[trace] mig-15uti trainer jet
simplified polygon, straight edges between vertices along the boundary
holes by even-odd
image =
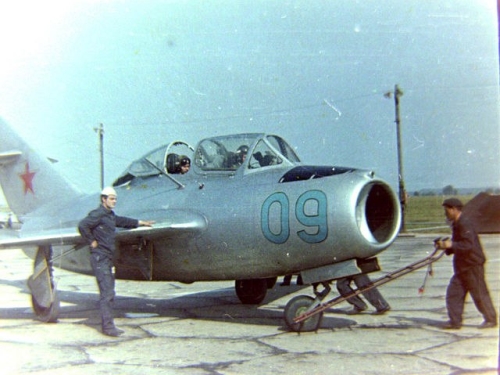
[[[299,273],[306,284],[322,283],[377,268],[375,256],[390,245],[396,237],[400,226],[401,214],[398,199],[387,183],[376,177],[371,171],[335,166],[316,166],[301,163],[295,152],[284,139],[276,135],[254,133],[212,137],[201,140],[195,149],[184,142],[176,141],[158,148],[132,163],[113,184],[119,199],[116,211],[119,215],[156,221],[153,226],[117,232],[115,260],[116,278],[149,281],[175,281],[185,283],[200,281],[235,280],[236,295],[244,304],[259,304],[279,276]],[[0,119],[0,182],[9,206],[22,224],[22,228],[10,238],[1,237],[0,248],[21,248],[35,260],[34,272],[29,281],[34,311],[43,322],[56,320],[59,306],[52,276],[52,264],[67,270],[92,275],[89,252],[77,229],[78,222],[100,203],[99,192],[89,195],[80,193],[57,172],[47,159],[35,152]],[[191,171],[178,175],[176,167],[183,154],[191,159]]]

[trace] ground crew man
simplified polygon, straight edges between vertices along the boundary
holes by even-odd
[[[117,192],[111,187],[105,187],[101,193],[101,205],[96,209],[92,211],[79,223],[78,228],[83,238],[90,246],[92,268],[98,284],[100,295],[100,299],[99,303],[102,322],[102,330],[103,334],[116,337],[122,334],[123,331],[115,327],[112,306],[115,295],[115,283],[114,276],[112,272],[113,264],[113,258],[115,247],[115,231],[116,227],[120,227],[129,229],[141,226],[152,226],[153,221],[144,221],[115,215],[113,208],[115,207],[117,199]]]
[[[350,285],[353,280],[359,290],[360,289],[367,286],[371,283],[371,281],[368,275],[364,273],[344,278],[337,280],[337,289],[341,295],[345,297],[354,293],[354,291]],[[380,293],[375,287],[362,293],[364,296],[377,310],[371,314],[378,315],[382,315],[390,310],[390,306]],[[346,313],[350,315],[358,314],[366,310],[368,306],[366,304],[359,296],[354,295],[346,300],[354,307]]]
[[[442,328],[447,329],[460,329],[462,325],[462,317],[466,295],[470,293],[477,309],[484,316],[484,321],[478,328],[491,328],[497,326],[497,316],[484,278],[484,264],[486,260],[480,241],[472,222],[462,215],[462,202],[456,198],[448,198],[443,203],[446,218],[452,222],[452,239],[436,241],[436,248],[444,250],[447,255],[454,255],[453,259],[454,273],[447,288],[446,299],[449,321]]]

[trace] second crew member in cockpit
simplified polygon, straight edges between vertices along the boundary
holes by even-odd
[[[238,165],[242,165],[245,161],[248,153],[249,148],[245,145],[241,145],[237,150],[236,153],[237,161]]]

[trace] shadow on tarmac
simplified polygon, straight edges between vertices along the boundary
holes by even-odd
[[[284,321],[285,304],[279,304],[271,307],[267,304],[303,289],[305,294],[312,294],[308,286],[292,286],[282,287],[278,285],[269,290],[263,305],[245,305],[241,304],[234,292],[234,288],[221,288],[208,291],[196,292],[181,296],[164,299],[123,296],[117,295],[114,304],[115,318],[144,317],[209,320],[230,323],[274,326],[283,331],[290,331]],[[61,303],[59,319],[82,319],[79,323],[100,330],[100,320],[98,304],[98,294],[74,291],[58,290],[58,297]],[[21,320],[31,319],[37,320],[35,315],[31,308],[21,307],[17,308],[0,308],[0,319]],[[332,329],[348,327],[359,323],[351,319],[324,316],[321,323],[321,328]],[[19,288],[22,294],[31,294],[25,282],[18,280],[14,281],[0,280],[0,285],[4,285]],[[134,326],[134,318],[130,318],[130,325]],[[139,321],[144,324],[143,318]],[[340,309],[339,313],[344,314]]]

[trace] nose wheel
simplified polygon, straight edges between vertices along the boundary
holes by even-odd
[[[286,324],[292,331],[299,332],[306,332],[317,331],[321,322],[323,312],[318,313],[299,323],[295,323],[294,319],[313,309],[318,303],[315,299],[309,296],[296,296],[288,302],[285,307],[284,314]]]

